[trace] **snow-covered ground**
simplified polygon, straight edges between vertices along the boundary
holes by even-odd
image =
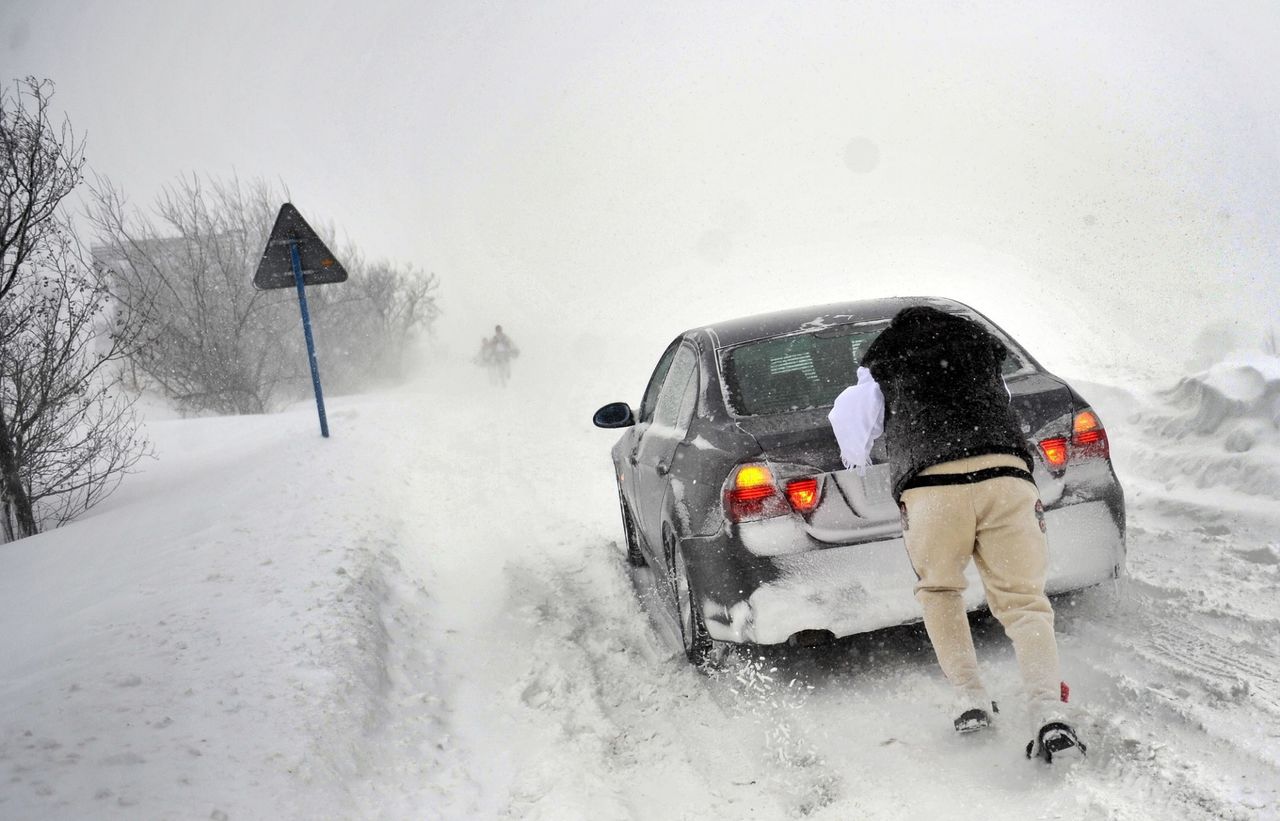
[[[1061,648],[1089,757],[1068,768],[1027,762],[1013,656],[998,628],[980,627],[978,648],[1003,709],[995,732],[961,739],[950,730],[946,691],[922,631],[908,627],[808,650],[766,650],[709,679],[682,662],[671,620],[651,603],[654,579],[624,565],[608,453],[614,435],[590,427],[591,411],[645,374],[600,374],[597,365],[527,349],[506,391],[490,385],[469,367],[441,365],[411,386],[391,393],[329,400],[333,439],[319,439],[312,406],[266,417],[152,421],[159,458],[83,521],[0,550],[0,818],[447,818],[618,819],[825,818],[1275,818],[1280,814],[1280,461],[1274,375],[1239,371],[1205,373],[1164,394],[1077,381],[1105,419],[1129,503],[1129,579],[1059,603]]]

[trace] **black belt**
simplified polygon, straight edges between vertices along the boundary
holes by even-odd
[[[903,491],[917,488],[966,484],[973,484],[997,478],[1008,477],[1020,478],[1035,483],[1032,474],[1021,468],[1010,466],[999,466],[967,473],[953,473],[922,475],[918,474],[910,479],[903,487]]]

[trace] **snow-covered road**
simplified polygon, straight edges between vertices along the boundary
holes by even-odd
[[[650,572],[631,573],[621,560],[606,454],[612,435],[586,427],[593,406],[613,397],[532,395],[516,384],[508,395],[486,390],[440,414],[452,454],[476,458],[487,470],[459,476],[444,453],[414,471],[413,511],[446,619],[454,619],[446,665],[453,668],[454,738],[445,771],[472,773],[470,792],[444,789],[453,816],[538,818],[909,817],[933,813],[956,817],[1261,817],[1279,811],[1280,717],[1276,695],[1276,517],[1263,500],[1222,487],[1197,490],[1142,466],[1171,444],[1128,416],[1134,397],[1098,388],[1097,405],[1116,431],[1116,458],[1130,490],[1131,580],[1060,603],[1064,656],[1093,755],[1071,771],[1048,770],[1021,759],[1022,727],[1012,654],[998,627],[985,625],[978,642],[1006,711],[997,733],[979,741],[956,738],[946,728],[946,693],[920,630],[904,629],[812,650],[763,652],[710,680],[682,663],[672,621],[654,593]],[[456,515],[462,499],[490,500],[487,519]]]
[[[1171,411],[1152,396],[1081,384],[1106,420],[1129,503],[1129,579],[1058,604],[1062,654],[1090,756],[1069,769],[1028,762],[1012,652],[997,626],[978,628],[979,653],[1003,710],[995,732],[961,739],[948,729],[947,693],[921,630],[907,627],[806,650],[767,649],[710,678],[687,667],[649,571],[630,572],[622,558],[608,450],[613,437],[588,422],[595,407],[615,398],[530,356],[505,392],[462,370],[441,369],[396,393],[332,401],[334,440],[319,443],[308,407],[270,418],[169,421],[152,425],[164,458],[90,518],[0,553],[0,818],[532,818],[536,819],[873,818],[1280,818],[1280,559],[1278,494],[1252,477],[1280,466],[1274,439],[1244,453],[1228,453],[1214,436],[1170,438]]]

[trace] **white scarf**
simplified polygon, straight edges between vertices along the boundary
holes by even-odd
[[[838,396],[828,417],[840,448],[842,462],[846,468],[857,467],[862,474],[870,462],[870,452],[875,441],[883,432],[884,410],[884,399],[880,388],[867,368],[860,366],[857,370],[857,384],[847,388]]]

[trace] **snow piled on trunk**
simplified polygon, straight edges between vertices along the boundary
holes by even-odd
[[[528,349],[505,392],[461,364],[396,393],[330,400],[332,440],[320,440],[311,406],[268,417],[155,421],[149,427],[161,455],[91,517],[0,550],[0,818],[495,818],[576,819],[941,817],[1250,818],[1280,816],[1279,603],[1277,438],[1265,403],[1276,382],[1258,358],[1214,367],[1161,394],[1077,382],[1107,426],[1130,506],[1130,579],[1058,602],[1062,655],[1090,757],[1072,767],[1047,767],[1022,758],[1024,720],[1012,652],[998,627],[979,625],[974,638],[1002,712],[992,732],[960,739],[950,729],[949,698],[923,632],[911,626],[804,650],[762,648],[707,677],[682,660],[662,574],[625,565],[608,450],[617,435],[590,427],[590,415],[625,380],[601,351],[583,355]],[[1241,429],[1254,431],[1248,449],[1230,443]]]

